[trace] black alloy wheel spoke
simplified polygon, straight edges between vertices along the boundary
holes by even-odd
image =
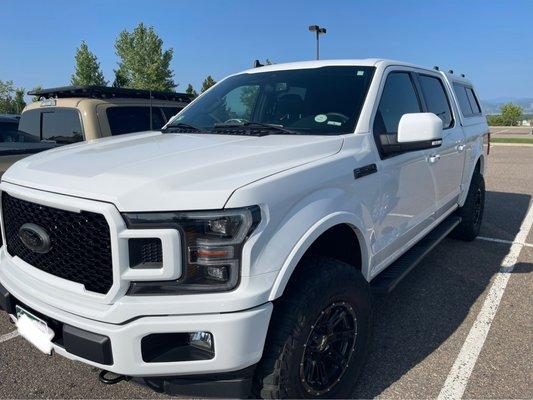
[[[338,302],[330,305],[321,312],[312,328],[305,345],[300,368],[301,381],[305,390],[315,396],[324,394],[331,390],[341,379],[347,370],[354,351],[357,334],[357,321],[354,309],[348,303]]]

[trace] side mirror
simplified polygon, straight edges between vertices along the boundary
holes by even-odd
[[[442,142],[442,138],[443,124],[441,119],[433,113],[409,113],[403,115],[400,120],[398,128],[397,141],[404,147],[409,147],[409,149],[415,150],[436,147],[440,146]]]

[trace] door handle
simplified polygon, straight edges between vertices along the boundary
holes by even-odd
[[[440,154],[436,154],[428,157],[428,162],[431,163],[435,163],[440,160],[441,157]]]
[[[462,152],[464,150],[465,146],[464,144],[460,144],[456,146],[456,150],[459,152]]]

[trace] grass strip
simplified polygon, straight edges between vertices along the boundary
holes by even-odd
[[[533,144],[533,138],[508,138],[499,137],[495,138],[491,138],[491,143],[506,143],[529,144]]]

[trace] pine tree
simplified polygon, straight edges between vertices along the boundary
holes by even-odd
[[[76,61],[75,73],[71,76],[71,85],[93,85],[106,86],[107,82],[105,79],[96,56],[90,51],[85,41],[82,41],[81,46],[77,48],[75,57]]]
[[[118,68],[115,72],[115,85],[140,89],[146,89],[167,91],[171,91],[177,86],[173,80],[173,72],[170,67],[170,65],[173,55],[173,48],[163,50],[163,41],[157,34],[152,27],[147,27],[141,22],[131,33],[125,30],[120,33],[116,41],[115,46],[116,53],[119,57]]]
[[[193,96],[193,97],[197,97],[198,94],[192,85],[192,84],[189,83],[186,90],[186,93]]]
[[[129,82],[124,71],[119,68],[120,69],[114,70],[115,76],[115,78],[112,84],[113,87],[127,87],[129,86]]]
[[[205,92],[205,91],[216,84],[216,82],[209,74],[204,80],[202,84],[201,93]]]

